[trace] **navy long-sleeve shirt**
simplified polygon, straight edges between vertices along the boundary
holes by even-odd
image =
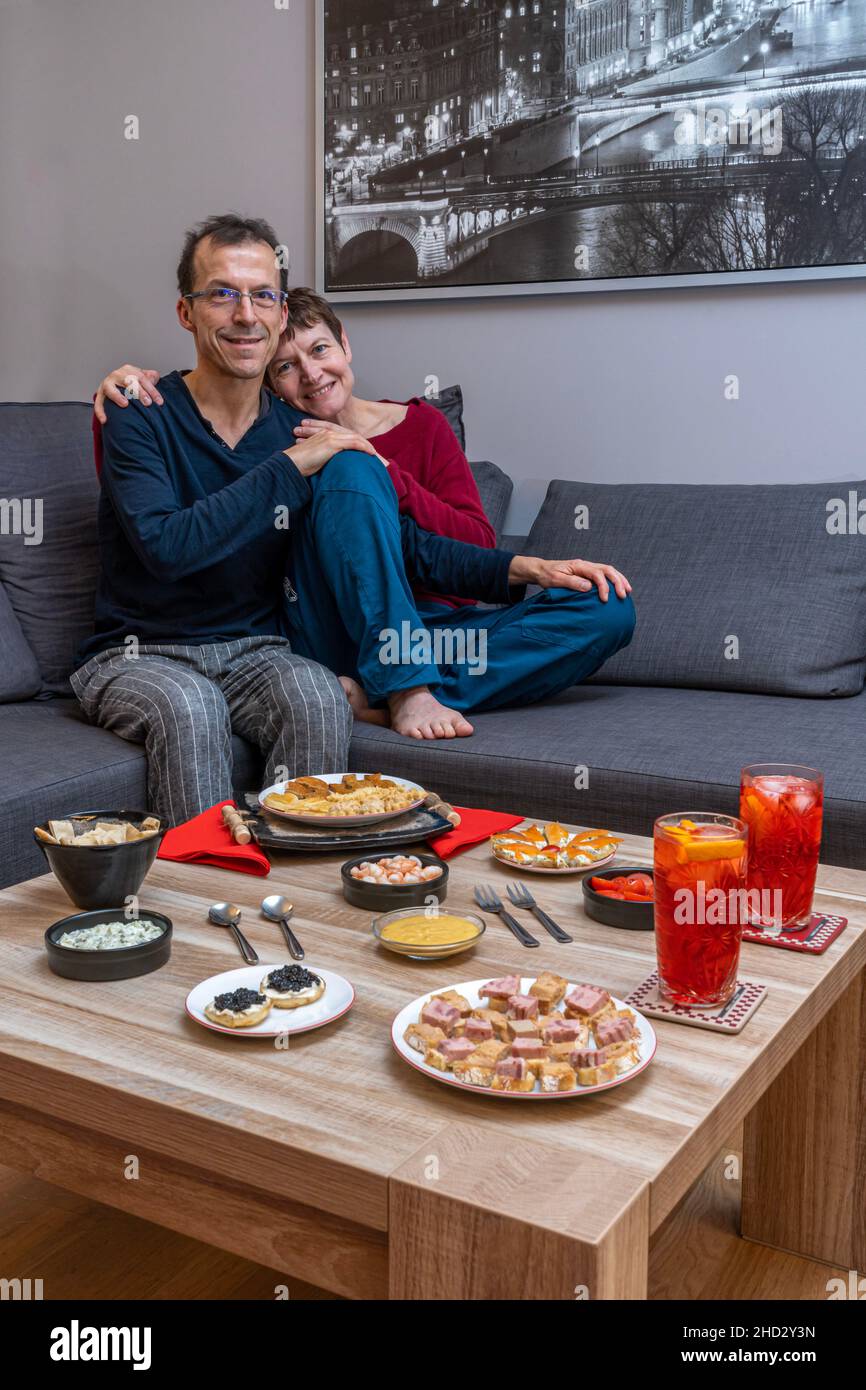
[[[95,632],[78,653],[81,662],[134,634],[142,642],[210,643],[251,635],[279,635],[282,631],[283,582],[291,536],[290,515],[309,504],[310,485],[283,451],[297,442],[292,429],[304,417],[281,401],[264,392],[259,417],[233,449],[223,442],[200,412],[180,373],[174,372],[159,382],[165,405],[145,407],[132,400],[124,410],[108,402],[98,523],[101,569],[96,598]],[[509,553],[468,545],[424,531],[405,515],[400,520],[408,578],[440,592],[498,602],[508,602]]]

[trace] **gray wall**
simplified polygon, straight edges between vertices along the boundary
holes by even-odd
[[[232,208],[269,216],[292,251],[293,281],[310,284],[313,276],[314,0],[291,0],[288,12],[261,0],[0,0],[0,184],[4,212],[0,267],[4,308],[0,366],[0,398],[23,400],[86,398],[108,368],[127,359],[166,369],[190,364],[189,339],[175,323],[173,273],[184,228],[207,213]],[[509,529],[526,528],[551,476],[616,480],[747,481],[862,478],[864,281],[839,282],[346,307],[361,391],[395,397],[420,392],[428,374],[464,385],[470,456],[493,458],[517,481]],[[124,140],[123,119],[132,113],[140,120],[140,140]],[[725,400],[724,380],[738,375],[740,399]]]

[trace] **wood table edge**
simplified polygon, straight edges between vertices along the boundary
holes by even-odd
[[[105,1135],[0,1100],[0,1162],[37,1179],[263,1265],[275,1271],[349,1298],[385,1298],[389,1279],[387,1234],[283,1196],[248,1187],[239,1171],[231,1179],[142,1147],[132,1154]]]
[[[390,1298],[398,1299],[551,1299],[646,1298],[648,1262],[650,1185],[645,1177],[613,1161],[603,1164],[608,1210],[596,1219],[586,1205],[575,1153],[535,1138],[522,1139],[497,1156],[488,1151],[485,1130],[468,1124],[448,1124],[390,1173],[389,1187]],[[553,1173],[552,1209],[533,1211],[521,1186],[523,1172],[534,1191]],[[438,1155],[450,1155],[458,1171],[439,1168],[431,1164]],[[496,1201],[489,1200],[489,1186],[501,1179],[511,1201],[497,1184]],[[623,1188],[619,1205],[609,1200],[618,1178]],[[589,1182],[585,1164],[582,1182]]]
[[[816,1029],[866,968],[866,930],[854,926],[846,929],[856,933],[832,973],[824,977],[795,1010],[795,1016],[803,1011],[812,1016],[807,1028],[793,1038],[789,1028],[771,1038],[764,1049],[740,1075],[732,1088],[725,1094],[698,1130],[687,1134],[661,1174],[651,1180],[651,1229],[654,1234],[704,1171],[721,1144],[748,1116]],[[676,1169],[684,1160],[687,1167],[682,1177]],[[767,951],[772,947],[756,947]],[[759,1079],[760,1087],[753,1084]]]
[[[76,1077],[75,1093],[56,1089],[56,1073],[29,1059],[6,1052],[0,1075],[0,1103],[18,1106],[35,1120],[48,1119],[80,1129],[79,1115],[88,1114],[88,1129],[127,1152],[145,1149],[167,1162],[185,1163],[202,1172],[201,1154],[208,1153],[208,1166],[217,1179],[232,1180],[238,1174],[238,1134],[227,1123],[176,1105],[174,1112],[177,1122],[168,1129],[165,1125],[166,1103],[124,1092],[121,1122],[116,1090],[110,1084],[92,1077]],[[306,1206],[340,1218],[356,1221],[360,1210],[369,1229],[384,1231],[387,1227],[387,1176],[353,1164],[350,1159],[339,1160],[316,1154],[290,1142],[278,1143],[272,1137],[247,1131],[243,1135],[247,1167],[250,1163],[250,1145],[263,1172],[246,1186],[276,1197],[302,1202]]]

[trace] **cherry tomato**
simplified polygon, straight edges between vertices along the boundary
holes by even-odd
[[[651,877],[644,873],[636,873],[627,876],[624,885],[629,891],[647,896],[652,896],[653,892],[653,881]]]
[[[590,885],[600,895],[611,900],[651,903],[654,897],[653,880],[648,874],[639,872],[633,874],[607,877],[595,876],[590,878]]]
[[[598,892],[605,893],[616,891],[618,887],[618,880],[595,876],[589,879],[591,887]]]

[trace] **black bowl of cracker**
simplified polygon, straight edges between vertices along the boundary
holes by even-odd
[[[155,859],[164,834],[160,821],[143,811],[82,811],[51,819],[34,828],[34,838],[45,856],[49,866],[73,903],[83,909],[122,908],[137,894]]]

